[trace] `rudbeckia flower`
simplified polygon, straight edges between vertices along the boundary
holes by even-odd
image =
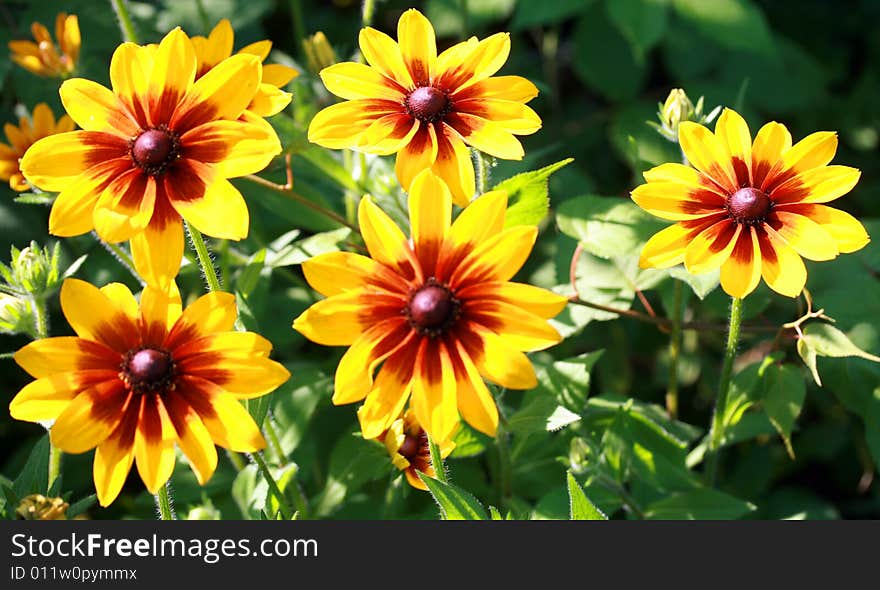
[[[54,43],[49,32],[45,26],[37,22],[32,23],[31,30],[35,41],[18,40],[9,42],[8,46],[12,53],[12,60],[32,73],[46,77],[67,77],[76,69],[81,43],[81,39],[77,16],[60,13],[56,16],[55,30],[58,47]]]
[[[402,416],[393,422],[388,430],[378,437],[379,441],[384,443],[394,466],[403,471],[408,482],[413,487],[427,492],[427,487],[418,476],[418,471],[432,477],[436,477],[436,472],[431,461],[429,443],[427,434],[415,418],[414,412],[410,409]],[[443,441],[440,445],[441,458],[445,458],[456,448],[453,441]]]
[[[7,181],[12,190],[21,192],[29,189],[30,185],[25,180],[19,168],[19,161],[31,145],[40,139],[55,134],[68,132],[73,130],[75,126],[73,121],[68,115],[63,115],[56,121],[51,109],[46,103],[40,103],[34,108],[31,119],[20,117],[18,126],[8,123],[3,126],[9,145],[0,142],[0,180]]]
[[[497,428],[498,411],[483,378],[509,389],[529,389],[536,385],[535,371],[523,351],[541,350],[559,342],[560,336],[546,321],[564,309],[566,298],[533,286],[510,281],[529,255],[539,230],[532,225],[503,229],[507,200],[505,192],[490,192],[478,198],[451,224],[452,201],[448,186],[429,171],[424,171],[411,184],[409,202],[412,242],[367,195],[359,205],[359,226],[371,258],[352,253],[336,252],[317,256],[303,263],[304,275],[311,286],[327,298],[311,306],[295,320],[293,327],[316,343],[333,346],[350,346],[336,370],[333,402],[341,405],[366,400],[358,413],[364,438],[376,438],[400,416],[408,399],[418,421],[437,442],[448,440],[462,416],[472,427],[493,436]]]
[[[802,258],[819,261],[834,259],[838,254],[854,252],[867,245],[869,238],[862,224],[849,214],[824,204],[847,194],[860,179],[859,169],[830,164],[838,146],[835,132],[815,132],[794,145],[786,127],[773,121],[760,128],[753,144],[747,123],[735,112],[726,108],[717,121],[715,133],[696,123],[681,122],[678,139],[684,154],[693,167],[672,163],[663,164],[644,173],[647,183],[632,191],[632,199],[645,210],[661,218],[678,222],[653,236],[641,251],[641,267],[667,268],[683,262],[690,273],[699,274],[721,268],[721,286],[731,297],[743,298],[754,290],[762,277],[769,287],[781,294],[796,298],[804,288],[807,274]]]
[[[299,74],[295,69],[279,64],[262,64],[262,77],[257,92],[243,115],[253,122],[260,122],[261,118],[277,114],[291,102],[292,94],[280,90]],[[198,62],[196,79],[200,78],[214,67],[232,55],[234,39],[234,33],[229,20],[224,18],[214,27],[208,37],[196,36],[191,38]],[[267,58],[272,47],[272,41],[264,40],[245,46],[236,53],[255,55],[263,62]]]
[[[253,452],[266,446],[258,428],[239,400],[266,395],[290,377],[286,368],[268,358],[272,344],[255,333],[232,331],[237,312],[233,295],[217,292],[202,296],[182,312],[179,299],[149,286],[142,293],[140,306],[126,286],[114,282],[100,289],[77,279],[67,279],[61,288],[61,309],[77,336],[39,339],[17,351],[14,357],[17,363],[36,379],[21,390],[10,403],[10,414],[16,419],[37,422],[54,421],[50,429],[51,443],[67,453],[82,453],[97,447],[93,464],[94,481],[101,506],[108,506],[117,496],[134,461],[146,488],[153,494],[170,478],[175,462],[175,442],[186,455],[200,484],[207,482],[217,466],[216,444],[234,451]]]
[[[146,281],[167,290],[180,265],[184,246],[181,216],[201,232],[214,237],[239,240],[248,235],[249,211],[241,194],[227,179],[261,171],[282,148],[271,127],[238,120],[257,92],[262,75],[259,56],[237,55],[224,60],[196,81],[197,61],[191,40],[179,28],[169,32],[159,45],[142,47],[126,42],[115,50],[110,67],[112,91],[99,84],[85,79],[66,80],[59,91],[67,112],[83,130],[50,136],[35,143],[22,158],[21,169],[27,179],[41,189],[60,193],[50,212],[49,233],[61,236],[75,236],[93,230],[108,243],[130,240],[135,266]]]
[[[438,55],[434,31],[429,21],[417,10],[411,9],[403,13],[398,23],[397,42],[385,34],[369,27],[362,30],[359,39],[361,51],[369,65],[349,62],[336,64],[321,71],[321,77],[328,90],[347,101],[325,108],[314,117],[309,128],[309,140],[323,146],[336,149],[351,148],[382,155],[397,153],[396,174],[405,191],[418,173],[429,167],[450,186],[456,204],[466,206],[475,192],[474,168],[467,145],[501,159],[521,159],[525,153],[516,135],[535,133],[541,126],[541,119],[526,103],[539,93],[530,81],[518,76],[492,77],[506,62],[510,49],[509,33],[498,33],[480,41],[475,37],[450,48]]]

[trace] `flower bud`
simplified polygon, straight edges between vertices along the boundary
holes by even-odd
[[[323,69],[337,63],[337,57],[332,47],[323,33],[319,31],[303,41],[303,46],[307,57],[308,67],[312,72],[317,73]]]
[[[33,494],[23,498],[16,509],[16,518],[20,520],[66,520],[66,514],[69,504],[59,497],[52,498],[48,498],[40,494]]]

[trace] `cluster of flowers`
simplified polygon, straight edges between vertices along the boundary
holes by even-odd
[[[237,400],[268,394],[290,376],[284,367],[268,358],[272,345],[258,334],[232,331],[236,315],[234,296],[214,291],[183,309],[174,281],[183,255],[183,224],[214,237],[238,240],[248,235],[248,211],[241,194],[227,179],[261,172],[282,149],[265,117],[281,112],[292,98],[282,89],[296,73],[288,67],[262,64],[271,46],[264,41],[232,54],[233,32],[225,20],[205,39],[173,30],[157,45],[122,44],[110,63],[111,90],[86,79],[66,79],[59,91],[68,115],[56,123],[45,104],[34,110],[34,125],[6,126],[12,147],[0,145],[1,171],[17,191],[33,186],[57,194],[48,225],[52,235],[73,236],[94,230],[106,242],[130,241],[135,267],[147,284],[139,301],[122,285],[95,286],[70,278],[61,290],[62,310],[78,336],[37,340],[16,353],[15,360],[37,379],[16,395],[9,408],[14,418],[51,423],[52,444],[71,454],[95,448],[94,479],[102,506],[116,498],[134,460],[147,489],[155,493],[170,477],[178,444],[203,484],[217,467],[216,445],[248,453],[264,446],[260,430]],[[429,436],[448,455],[460,419],[489,436],[497,432],[498,410],[486,382],[517,390],[536,386],[535,371],[525,353],[556,345],[561,335],[547,322],[565,308],[567,297],[511,280],[527,259],[539,232],[535,226],[505,227],[506,193],[477,194],[470,148],[504,159],[521,159],[524,151],[516,136],[537,132],[542,121],[527,104],[539,91],[520,76],[493,76],[507,60],[511,41],[506,33],[464,41],[438,54],[432,25],[416,9],[400,17],[396,40],[370,27],[360,31],[360,49],[367,63],[338,63],[320,71],[326,89],[345,100],[318,112],[310,124],[309,140],[326,147],[396,155],[396,175],[409,196],[410,239],[368,195],[359,202],[358,223],[369,256],[346,252],[324,254],[306,261],[302,268],[309,285],[326,297],[297,317],[292,326],[317,344],[349,347],[336,368],[334,404],[363,403],[357,414],[364,437],[381,440],[413,486],[424,487],[415,471],[434,473],[428,454]],[[805,286],[806,272],[800,257],[822,261],[861,248],[869,241],[862,225],[848,214],[823,204],[852,190],[860,174],[853,168],[828,165],[836,150],[835,133],[814,133],[795,145],[780,123],[765,124],[753,142],[744,119],[725,109],[713,133],[698,123],[674,121],[678,139],[691,166],[668,163],[648,171],[632,197],[644,210],[677,223],[654,236],[643,249],[642,266],[667,267],[683,263],[694,274],[721,268],[722,287],[734,297],[745,297],[763,278],[773,290],[796,297]],[[64,34],[65,69],[52,71],[67,76],[76,60],[79,34]],[[453,221],[453,204],[463,209]]]

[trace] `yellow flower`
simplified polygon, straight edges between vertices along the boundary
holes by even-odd
[[[632,191],[632,199],[645,210],[661,218],[679,222],[654,235],[643,248],[640,261],[642,267],[668,268],[683,262],[690,273],[699,274],[721,268],[721,285],[730,296],[743,298],[754,290],[762,277],[771,289],[789,297],[798,297],[806,283],[806,270],[801,257],[817,261],[834,259],[838,254],[854,252],[867,245],[869,238],[862,224],[849,214],[823,204],[847,194],[860,179],[859,169],[829,164],[836,152],[837,138],[834,132],[815,132],[793,146],[791,136],[784,126],[773,121],[761,127],[753,143],[748,126],[738,113],[726,108],[716,124],[715,134],[697,123],[681,122],[679,144],[692,167],[668,162],[644,173],[647,183]]]
[[[427,434],[416,419],[413,411],[409,408],[405,414],[393,422],[387,431],[381,434],[378,438],[385,446],[392,460],[392,464],[404,473],[408,482],[412,487],[422,490],[427,491],[427,487],[418,476],[418,471],[432,477],[436,477],[436,472],[431,461],[429,443]],[[446,458],[455,448],[454,441],[445,441],[439,444],[442,459]]]
[[[19,168],[19,161],[30,146],[38,140],[51,135],[72,131],[75,126],[73,120],[65,114],[56,121],[54,115],[46,103],[40,103],[34,108],[31,120],[25,117],[20,117],[18,127],[10,123],[4,124],[4,129],[9,145],[0,142],[0,180],[7,181],[12,189],[19,192],[29,190],[30,186],[25,180]]]
[[[31,28],[32,34],[36,42],[19,40],[9,42],[8,46],[12,53],[11,57],[13,61],[34,74],[46,77],[66,77],[73,73],[77,64],[81,43],[80,33],[77,16],[60,13],[56,16],[55,29],[58,48],[53,42],[50,34],[46,27],[37,22],[32,23]]]
[[[125,42],[115,50],[110,67],[112,91],[97,83],[80,78],[64,81],[59,92],[68,113],[83,130],[46,137],[33,145],[22,158],[21,169],[28,181],[46,191],[60,192],[50,214],[49,231],[56,236],[75,236],[95,229],[105,242],[131,241],[135,266],[148,283],[167,289],[179,269],[184,247],[181,216],[204,234],[238,241],[248,234],[249,216],[244,198],[228,179],[254,173],[264,168],[282,149],[272,127],[238,120],[252,100],[261,82],[261,62],[255,55],[232,55],[196,81],[197,61],[191,40],[178,28],[168,33],[158,46],[141,47]]]
[[[286,368],[268,358],[272,344],[255,333],[232,331],[236,316],[234,295],[217,292],[204,295],[182,312],[179,298],[147,286],[139,304],[126,286],[114,282],[100,289],[77,279],[67,279],[61,289],[61,307],[76,336],[39,339],[17,351],[14,360],[36,379],[16,394],[9,407],[12,418],[34,422],[54,421],[49,433],[53,444],[67,453],[82,453],[97,447],[92,470],[100,504],[107,507],[117,497],[134,460],[146,488],[153,494],[170,478],[175,462],[175,442],[188,457],[199,483],[206,483],[217,466],[216,444],[236,452],[254,452],[266,444],[256,425],[239,401],[267,394],[289,378]]]
[[[519,76],[491,77],[504,65],[510,50],[509,33],[498,33],[480,41],[474,37],[437,54],[434,30],[429,21],[414,8],[403,13],[398,23],[398,42],[372,28],[362,29],[359,40],[361,51],[369,65],[349,62],[336,64],[322,71],[321,77],[330,92],[347,100],[324,109],[315,116],[309,127],[309,140],[329,148],[352,148],[383,155],[397,153],[396,174],[405,191],[418,173],[429,167],[449,185],[456,205],[466,206],[475,192],[474,168],[467,145],[501,159],[521,159],[525,153],[516,135],[535,133],[541,126],[541,118],[525,104],[539,93],[533,83]]]
[[[483,378],[510,389],[527,389],[536,386],[536,374],[524,351],[540,350],[556,344],[561,336],[545,321],[564,309],[566,298],[530,285],[509,282],[528,257],[539,230],[532,225],[503,229],[507,200],[504,192],[490,192],[477,199],[451,224],[452,200],[448,186],[429,171],[424,171],[411,184],[409,202],[412,243],[368,195],[360,202],[359,226],[371,258],[343,251],[313,257],[302,265],[309,284],[328,298],[313,305],[295,320],[293,327],[318,344],[350,347],[341,360],[335,375],[334,404],[347,404],[367,399],[358,413],[364,438],[376,438],[399,417],[408,399],[419,423],[438,441],[446,441],[459,423],[459,414],[473,427],[492,436],[497,429],[498,411]],[[374,381],[373,372],[383,363]]]
[[[248,119],[256,122],[255,119],[276,114],[282,110],[291,102],[292,94],[280,90],[299,74],[291,67],[278,64],[263,64],[262,69],[262,78],[257,91],[243,115],[247,117],[246,113],[253,114]],[[196,79],[200,78],[218,64],[232,55],[234,39],[234,33],[229,20],[224,18],[216,25],[207,38],[200,36],[191,37],[198,62]],[[253,55],[259,56],[261,63],[267,58],[272,47],[272,41],[264,40],[249,45],[239,50],[236,54]]]

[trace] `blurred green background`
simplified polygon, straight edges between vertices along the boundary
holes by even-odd
[[[842,3],[821,0],[556,0],[552,2],[492,0],[377,1],[373,26],[394,35],[397,19],[405,8],[419,7],[434,24],[441,49],[468,36],[511,31],[512,53],[501,73],[526,76],[542,91],[531,104],[544,120],[543,130],[522,139],[528,156],[521,162],[499,162],[492,172],[496,181],[573,156],[574,162],[550,178],[551,210],[583,194],[617,197],[624,201],[647,167],[681,158],[676,148],[647,125],[671,88],[683,87],[694,101],[704,95],[708,111],[717,104],[737,108],[754,132],[766,121],[784,122],[796,141],[816,130],[838,130],[841,144],[834,162],[861,168],[863,177],[854,191],[834,204],[863,220],[875,242],[856,254],[809,266],[808,290],[851,339],[868,352],[880,354],[880,190],[876,96],[880,95],[880,38],[869,24],[880,21],[880,3],[870,0]],[[249,321],[276,344],[275,356],[293,369],[295,380],[274,395],[274,418],[284,433],[283,445],[298,467],[297,481],[316,515],[336,518],[431,517],[437,513],[429,498],[396,483],[382,451],[350,435],[356,428],[353,405],[335,409],[329,402],[332,373],[342,351],[310,345],[289,328],[290,321],[314,299],[295,264],[245,270],[249,257],[295,227],[301,239],[334,226],[256,185],[239,182],[252,214],[251,235],[245,243],[215,246],[228,285],[246,281]],[[880,369],[868,360],[819,359],[824,388],[811,382],[792,440],[794,460],[765,419],[723,458],[722,490],[753,504],[748,517],[880,518],[880,487],[873,478],[880,459]],[[155,41],[177,24],[191,35],[204,34],[223,16],[232,20],[237,48],[266,37],[275,43],[271,61],[294,64],[304,73],[290,86],[295,103],[272,121],[294,158],[294,173],[299,191],[344,213],[343,194],[348,190],[386,191],[390,208],[401,203],[386,162],[371,161],[371,179],[364,172],[347,187],[341,158],[307,146],[304,130],[316,110],[332,101],[306,63],[300,37],[323,30],[341,61],[355,56],[362,4],[348,1],[214,0],[195,1],[130,2],[142,42]],[[651,325],[578,309],[561,319],[568,327],[564,344],[534,357],[539,366],[604,348],[592,372],[590,392],[663,405],[667,337]],[[579,427],[558,432],[515,432],[513,484],[517,494],[505,504],[516,515],[565,517],[565,470],[593,452],[606,453],[610,426],[586,412]],[[108,84],[109,57],[121,38],[109,3],[86,0],[28,2],[5,0],[0,4],[0,42],[28,38],[32,20],[50,25],[61,10],[79,14],[83,40],[80,75]],[[687,332],[682,361],[681,420],[703,429],[709,420],[724,334]],[[210,498],[228,519],[255,515],[245,500],[258,484],[222,463],[206,490],[199,490],[185,465],[179,464],[173,481],[181,511]],[[545,220],[538,245],[520,278],[564,292],[576,240],[560,232],[552,215]],[[16,109],[46,100],[58,114],[57,80],[36,78],[4,57],[0,62],[0,122],[14,122]],[[46,243],[48,208],[14,203],[15,192],[0,187],[0,255],[33,239]],[[500,504],[492,483],[497,461],[486,440],[474,434],[450,463],[454,480],[488,503]],[[603,258],[588,255],[580,262],[582,291],[596,299],[643,310],[625,273],[610,274]],[[15,422],[0,411],[0,473],[13,480],[41,432],[40,426]],[[63,241],[67,260],[90,254],[77,275],[100,285],[114,279],[137,285],[89,235]],[[763,286],[746,300],[749,320],[777,326],[802,314],[802,304],[776,295]],[[109,510],[91,509],[92,518],[150,517],[152,500],[133,475],[119,500]],[[76,499],[91,493],[90,454],[66,458],[63,480]],[[717,289],[703,299],[690,296],[688,318],[724,322],[727,302]],[[768,355],[773,332],[745,335],[737,370]],[[649,504],[676,486],[643,480],[638,473],[619,479],[638,498]],[[9,359],[0,359],[0,394],[8,401],[30,378]],[[641,286],[652,306],[662,313],[671,296],[669,279]],[[503,401],[512,416],[534,401],[541,389],[526,396],[508,392]],[[180,274],[184,292],[199,293],[198,270],[191,264]],[[69,333],[55,299],[51,303],[53,336]],[[782,346],[783,358],[807,376],[790,338]],[[28,341],[22,336],[0,336],[0,352],[13,351]],[[612,514],[621,504],[597,489],[594,500]],[[346,240],[340,233],[318,236],[318,249]],[[276,163],[266,175],[281,180],[281,166]]]

